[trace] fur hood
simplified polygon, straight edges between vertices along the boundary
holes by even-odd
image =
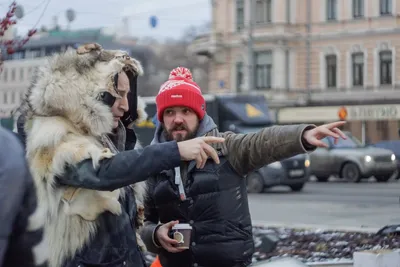
[[[50,254],[50,267],[59,267],[65,261],[74,257],[77,251],[90,243],[91,237],[96,234],[97,228],[96,218],[102,213],[108,211],[116,215],[120,215],[122,211],[119,199],[125,195],[125,189],[118,189],[111,192],[107,191],[99,191],[67,186],[57,186],[56,177],[64,177],[65,165],[75,165],[86,159],[90,159],[96,169],[101,159],[114,157],[114,153],[118,153],[104,141],[112,130],[113,120],[111,108],[98,99],[106,91],[114,97],[119,97],[114,88],[113,80],[116,74],[122,71],[131,72],[133,76],[141,75],[143,71],[140,63],[123,51],[111,50],[103,50],[99,44],[87,44],[75,50],[71,49],[63,53],[49,58],[48,63],[39,68],[34,83],[27,93],[26,100],[20,110],[25,119],[26,143],[27,159],[37,188],[39,205],[46,215],[45,236],[51,249]],[[131,186],[134,190],[138,208],[136,227],[143,224],[143,208],[142,201],[145,188],[143,182]],[[146,119],[145,104],[138,100],[137,107],[138,120]]]
[[[99,136],[105,133],[111,133],[113,122],[112,114],[109,107],[98,100],[100,93],[107,92],[115,97],[119,97],[113,89],[113,77],[118,73],[124,70],[132,72],[136,76],[144,74],[140,62],[129,56],[125,51],[115,50],[104,50],[99,44],[87,44],[78,48],[77,50],[70,48],[63,54],[58,54],[48,58],[48,62],[38,69],[31,87],[29,89],[24,102],[19,112],[26,116],[28,121],[34,116],[42,116],[46,117],[55,116],[63,117],[76,126],[82,133],[94,136]],[[137,123],[147,118],[144,102],[139,97],[138,101],[137,110],[139,117]]]

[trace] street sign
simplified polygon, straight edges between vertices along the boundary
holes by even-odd
[[[346,107],[341,107],[338,112],[338,116],[340,120],[346,120],[348,115],[348,111],[347,111]]]
[[[158,23],[158,18],[155,16],[151,16],[150,19],[150,24],[151,28],[156,28]]]

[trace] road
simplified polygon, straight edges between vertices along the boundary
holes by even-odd
[[[249,200],[251,213],[253,221],[267,222],[272,224],[303,225],[322,225],[328,227],[363,227],[376,229],[388,224],[400,224],[400,205],[399,201],[400,193],[400,182],[377,183],[373,182],[365,182],[357,184],[340,182],[319,183],[313,182],[308,182],[303,191],[299,193],[294,193],[285,188],[278,188],[269,190],[262,194],[249,194]]]

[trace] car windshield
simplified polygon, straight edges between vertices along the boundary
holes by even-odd
[[[333,148],[354,148],[363,147],[362,143],[355,137],[351,135],[347,134],[346,133],[347,139],[338,138],[337,144],[334,144],[334,138],[330,137],[327,138],[330,140],[330,141]]]

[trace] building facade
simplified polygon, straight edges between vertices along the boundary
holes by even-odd
[[[266,95],[271,105],[277,108],[285,107],[285,114],[291,114],[292,118],[282,118],[281,123],[287,123],[301,121],[308,122],[316,110],[309,107],[308,112],[296,112],[297,106],[339,107],[343,106],[350,107],[362,105],[376,106],[377,110],[383,105],[390,105],[395,109],[400,111],[400,73],[400,33],[399,0],[219,0],[214,2],[212,7],[213,29],[210,35],[198,37],[191,46],[191,52],[210,57],[209,92],[217,92],[223,89],[235,92],[257,91]],[[390,117],[385,115],[379,116],[380,111],[371,111],[375,116],[354,119],[346,127],[361,138],[372,142],[387,138],[398,138],[400,114]],[[333,119],[328,116],[313,122],[318,123]],[[287,113],[288,107],[293,110]]]

